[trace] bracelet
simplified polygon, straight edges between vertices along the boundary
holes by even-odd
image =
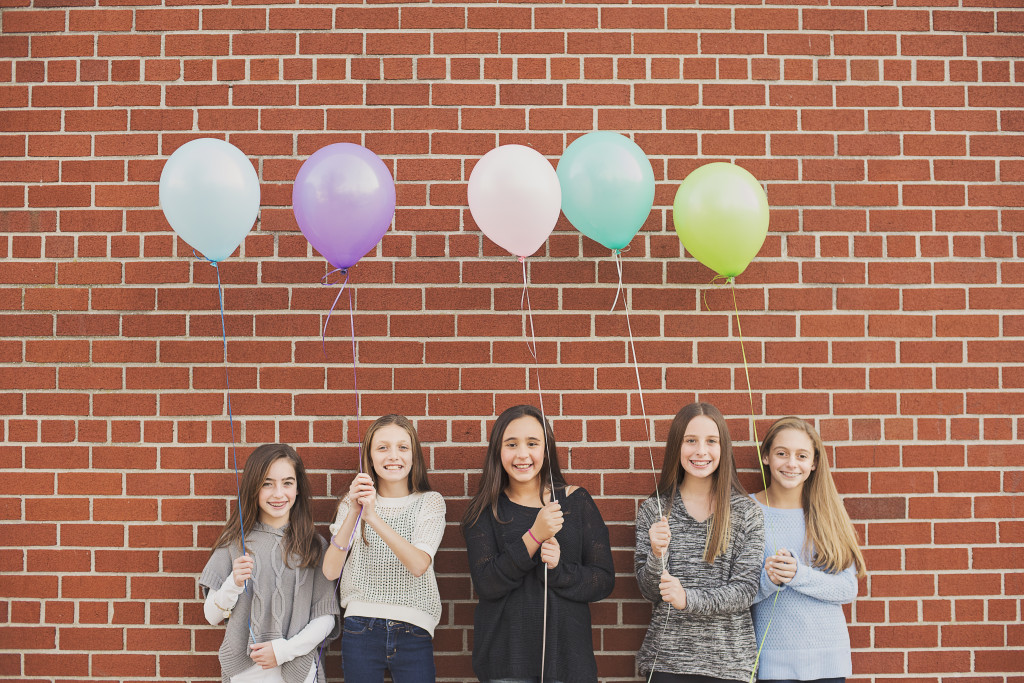
[[[330,544],[339,550],[343,552],[349,552],[351,545],[343,547],[339,545],[335,542],[336,535],[332,535],[330,539]]]
[[[528,529],[527,532],[530,537],[533,541],[539,545],[543,544],[536,538],[532,532],[532,529]]]
[[[231,609],[225,608],[221,606],[217,603],[216,598],[214,598],[213,603],[217,609],[221,610],[222,618],[227,619],[231,617],[232,611]]]

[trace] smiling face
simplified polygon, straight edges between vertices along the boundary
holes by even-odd
[[[281,457],[275,460],[268,470],[259,492],[260,523],[276,528],[283,526],[289,522],[291,509],[295,502],[297,491],[297,480],[295,468],[288,458]]]
[[[408,495],[408,481],[412,468],[413,448],[411,439],[406,429],[394,424],[389,424],[377,429],[371,440],[370,453],[378,484],[378,489],[391,489],[400,488],[404,483]]]
[[[511,421],[504,431],[501,447],[501,464],[508,476],[510,485],[531,483],[540,473],[544,459],[544,431],[540,422],[529,414]]]
[[[697,415],[686,425],[680,453],[680,463],[686,475],[701,478],[707,478],[714,474],[719,465],[721,454],[721,441],[718,427],[714,420],[704,415]]]
[[[782,429],[774,438],[767,456],[761,459],[769,469],[773,486],[778,486],[788,490],[800,490],[816,468],[814,443],[808,434],[798,429]]]

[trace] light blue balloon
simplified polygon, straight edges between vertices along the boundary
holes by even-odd
[[[557,166],[557,173],[562,190],[562,210],[572,225],[584,234],[610,249],[619,250],[625,248],[647,219],[653,206],[655,191],[655,181],[652,167],[643,150],[634,142],[620,134],[598,130],[579,137],[565,150]]]
[[[170,156],[163,168],[159,184],[159,203],[168,223],[183,240],[211,261],[218,262],[230,256],[241,243],[254,224],[260,208],[260,190],[258,178],[253,165],[241,150],[225,141],[211,138],[200,138],[185,143]]]

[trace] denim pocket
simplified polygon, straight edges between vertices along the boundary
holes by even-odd
[[[417,638],[427,639],[428,640],[432,638],[429,632],[422,628],[413,624],[409,624],[409,631],[411,635]]]
[[[367,617],[353,616],[355,617],[345,617],[343,627],[344,632],[354,635],[359,635],[367,632],[371,622],[371,618]]]

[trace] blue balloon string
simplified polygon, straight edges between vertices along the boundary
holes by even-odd
[[[227,347],[226,330],[222,284],[218,262],[202,257],[214,267],[217,275],[218,295],[222,332],[223,356],[225,372],[227,407],[229,414],[229,422],[231,438],[233,463],[236,483],[236,500],[238,508],[243,556],[247,553],[245,542],[245,530],[241,502],[239,472],[237,462],[237,454],[234,431],[230,389],[229,370],[227,362]],[[251,611],[250,611],[247,628],[252,642],[256,642],[251,626]],[[249,594],[249,584],[248,579],[244,584],[244,591]]]

